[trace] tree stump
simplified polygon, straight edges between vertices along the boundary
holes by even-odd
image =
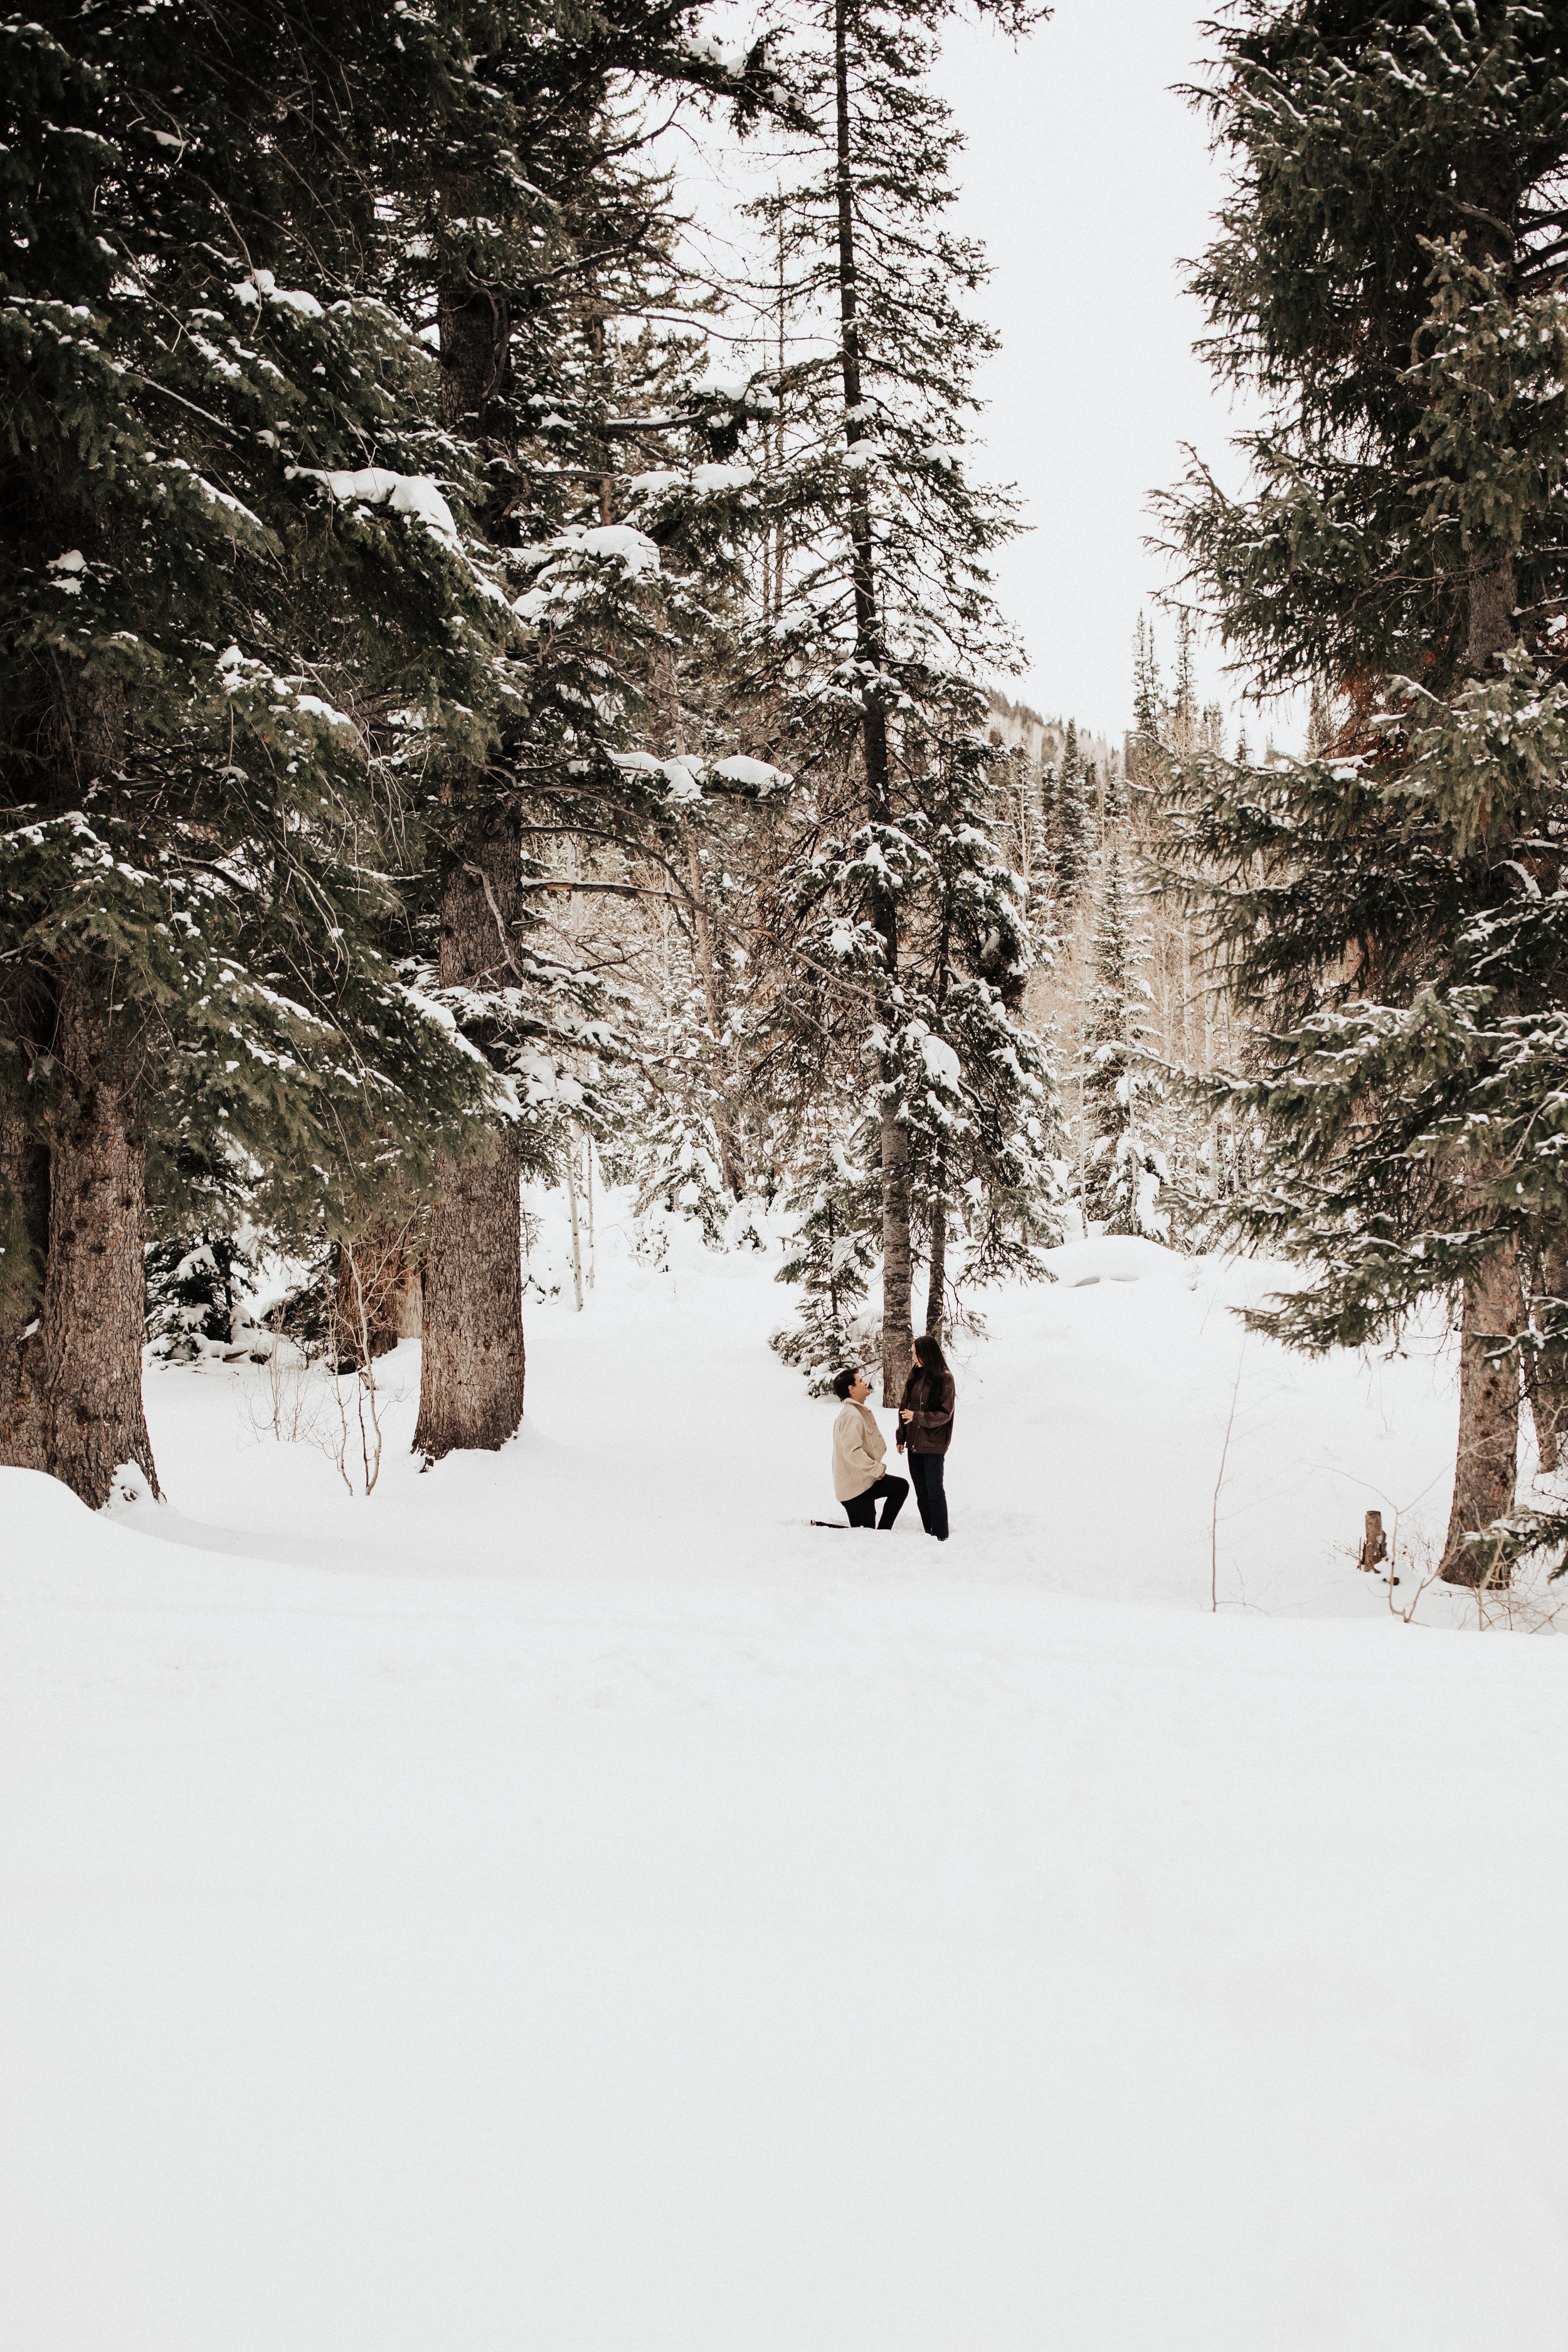
[[[1380,1564],[1388,1558],[1388,1546],[1380,1510],[1370,1509],[1365,1513],[1363,1539],[1358,1555],[1358,1566],[1365,1572],[1375,1572]]]

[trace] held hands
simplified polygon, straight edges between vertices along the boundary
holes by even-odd
[[[912,1423],[913,1413],[911,1409],[900,1409],[900,1419],[905,1423]]]

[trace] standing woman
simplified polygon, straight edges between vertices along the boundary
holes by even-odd
[[[951,1440],[955,1405],[955,1386],[938,1339],[927,1334],[913,1340],[915,1363],[907,1381],[900,1407],[898,1444],[900,1451],[907,1449],[919,1511],[925,1532],[942,1541],[948,1539],[949,1527],[944,1485],[944,1457]]]

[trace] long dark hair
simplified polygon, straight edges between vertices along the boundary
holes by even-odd
[[[913,1342],[913,1351],[917,1361],[922,1369],[940,1373],[947,1373],[948,1366],[941,1345],[935,1335],[926,1334],[916,1338]]]

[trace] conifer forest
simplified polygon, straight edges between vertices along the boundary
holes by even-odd
[[[1568,2067],[1551,1960],[1563,1920],[1551,1754],[1567,1763],[1556,1640],[1568,1569],[1568,4],[1554,0],[1226,0],[1209,22],[1162,0],[47,0],[0,31],[0,1540],[4,1939],[16,2057],[14,2352],[559,2347],[561,2352],[939,2352],[1065,2342],[1123,2352],[1465,2352],[1560,2347],[1568,2251],[1547,2200]],[[1148,483],[1105,658],[1122,692],[1086,683],[1012,608],[1024,571],[1089,597],[1064,508],[1063,381],[1113,375],[1091,320],[1050,320],[1035,479],[1010,484],[990,424],[1019,299],[972,230],[971,156],[1006,131],[971,94],[978,43],[1085,120],[1135,196],[1096,236],[1159,237],[1160,183],[1103,88],[1167,111],[1205,192],[1202,242],[1166,273],[1217,425]],[[913,1472],[946,1361],[953,1528],[920,1486],[886,1549],[841,1528],[876,1468]],[[1098,198],[1046,203],[1063,111],[1002,159],[1027,249],[1086,239]],[[900,1452],[831,1488],[857,1412]],[[57,1885],[109,1906],[102,1962]]]

